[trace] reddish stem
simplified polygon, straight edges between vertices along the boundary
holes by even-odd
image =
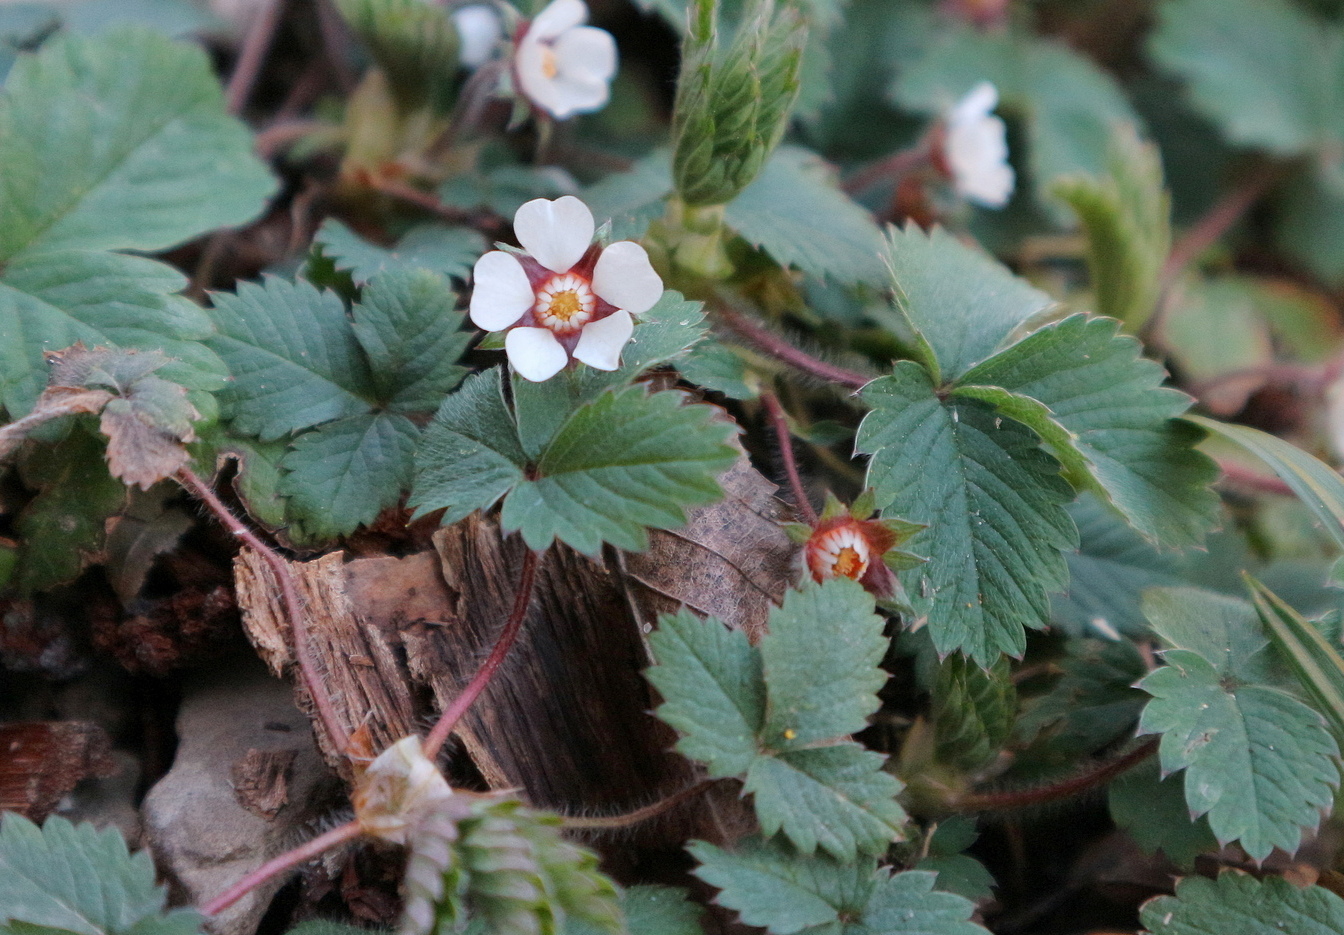
[[[474,227],[487,231],[499,230],[504,226],[504,220],[487,211],[469,211],[446,205],[435,195],[405,183],[369,174],[365,181],[368,186],[374,190],[412,205],[432,214],[450,223]]]
[[[592,818],[563,818],[563,824],[566,829],[579,830],[612,830],[630,827],[656,817],[669,811],[684,802],[703,793],[720,781],[716,779],[706,779],[683,789],[646,807],[618,816]]]
[[[1166,292],[1187,266],[1228,232],[1245,214],[1281,178],[1282,168],[1276,165],[1267,163],[1260,166],[1224,196],[1201,218],[1175,242],[1160,275],[1162,292]]]
[[[933,153],[930,139],[927,135],[911,148],[899,151],[854,173],[843,181],[843,190],[852,195],[859,194],[885,180],[899,181],[902,177],[932,161]]]
[[[225,91],[226,106],[229,113],[238,115],[247,103],[275,34],[279,22],[284,0],[265,0],[264,4],[256,14],[246,36],[236,64]]]
[[[1159,738],[1151,738],[1136,748],[1090,771],[1053,785],[1030,789],[968,795],[957,799],[952,805],[958,811],[969,812],[1018,810],[1064,800],[1102,785],[1146,759],[1158,750]]]
[[[180,484],[203,503],[229,531],[266,562],[278,582],[286,612],[290,622],[295,654],[302,678],[325,730],[336,750],[345,752],[349,745],[348,734],[334,710],[331,699],[317,669],[309,643],[306,619],[295,582],[287,562],[234,516],[207,483],[188,468],[184,468],[174,475]]]
[[[865,375],[821,361],[794,347],[782,338],[772,333],[746,316],[723,305],[718,305],[715,310],[720,321],[731,330],[763,352],[803,372],[857,391],[872,380]]]
[[[765,392],[761,397],[775,431],[784,467],[799,513],[808,524],[815,527],[818,522],[818,517],[809,500],[798,469],[789,428],[785,412],[778,398],[773,393]]]
[[[1276,476],[1262,474],[1233,461],[1218,458],[1217,462],[1222,472],[1221,480],[1234,486],[1256,492],[1295,496],[1293,489],[1285,482]]]
[[[327,850],[358,837],[362,832],[362,828],[356,820],[327,832],[296,848],[274,858],[244,877],[223,893],[199,909],[206,916],[213,916],[226,909],[255,888],[284,871],[318,857]]]
[[[463,715],[491,681],[516,641],[531,601],[540,553],[529,549],[525,554],[511,613],[489,656],[466,687],[443,712],[423,745],[424,754],[432,760]]]

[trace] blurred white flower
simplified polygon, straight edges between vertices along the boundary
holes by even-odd
[[[609,86],[617,68],[617,52],[613,37],[605,30],[581,25],[587,20],[588,10],[583,0],[554,0],[525,27],[516,50],[514,70],[517,87],[532,103],[559,119],[600,109],[609,99]]]
[[[998,92],[992,83],[982,81],[955,104],[946,117],[943,155],[957,193],[969,201],[989,208],[1000,208],[1007,204],[1015,183],[1014,171],[1007,161],[1006,127],[1003,120],[992,114],[998,102]]]
[[[501,19],[496,9],[486,4],[474,4],[456,8],[451,14],[451,19],[460,36],[459,60],[465,68],[476,69],[489,60],[504,34]]]
[[[574,359],[600,370],[618,369],[622,350],[633,334],[633,316],[650,310],[663,295],[663,284],[643,247],[631,241],[620,241],[603,248],[592,243],[595,227],[591,210],[573,195],[554,200],[538,199],[523,204],[515,214],[514,231],[527,256],[494,250],[480,257],[475,266],[470,312],[471,321],[486,331],[506,331],[505,348],[510,363],[523,378],[537,383],[552,377]]]

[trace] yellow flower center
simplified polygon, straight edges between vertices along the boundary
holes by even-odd
[[[580,298],[575,290],[564,290],[553,295],[550,306],[550,314],[567,323],[577,314],[582,312]]]
[[[537,289],[534,310],[538,324],[558,334],[571,334],[579,330],[590,321],[596,308],[597,299],[587,279],[573,273],[564,273],[553,277]]]
[[[548,45],[542,48],[542,55],[540,67],[543,76],[548,79],[553,79],[557,76],[558,72],[557,58],[554,52]]]
[[[867,561],[854,547],[844,546],[839,549],[834,561],[833,570],[835,575],[856,579],[862,576],[867,566]]]

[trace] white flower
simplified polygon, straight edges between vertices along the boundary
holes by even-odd
[[[571,195],[554,200],[538,199],[522,204],[514,218],[514,231],[527,256],[500,251],[487,252],[475,264],[470,316],[473,323],[487,331],[507,330],[505,347],[510,363],[522,377],[535,383],[549,379],[574,359],[608,372],[619,368],[621,352],[633,333],[633,317],[651,309],[663,295],[663,285],[643,247],[631,241],[620,241],[603,248],[592,243],[595,222],[588,207]]]
[[[460,36],[459,60],[465,68],[476,69],[488,61],[503,36],[503,27],[498,12],[491,6],[484,4],[473,4],[456,8],[451,14],[452,21]]]
[[[982,82],[973,88],[950,110],[946,119],[946,134],[943,153],[956,191],[969,201],[991,208],[1000,208],[1007,204],[1015,183],[1014,171],[1007,161],[1006,127],[1003,121],[992,113],[998,102],[998,92],[992,83]]]
[[[515,62],[515,80],[521,92],[537,106],[559,119],[599,109],[608,101],[610,83],[616,71],[617,55],[614,39],[606,30],[580,25],[587,20],[588,10],[583,0],[554,0],[527,25],[517,47]]]

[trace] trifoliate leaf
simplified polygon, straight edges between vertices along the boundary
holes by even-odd
[[[241,283],[236,294],[216,293],[211,313],[220,331],[207,342],[226,362],[235,379],[223,396],[232,411],[234,431],[268,440],[331,420],[369,412],[374,389],[369,367],[347,319],[345,306],[334,293],[318,290],[303,280],[292,283],[275,277],[266,277],[262,284]]]
[[[881,257],[883,246],[881,234],[868,212],[841,191],[819,156],[800,147],[782,146],[766,164],[757,178],[726,206],[725,222],[754,246],[766,251],[781,265],[792,266],[820,279],[831,279],[842,284],[885,283],[887,275]]]
[[[1088,238],[1088,264],[1097,312],[1123,321],[1128,331],[1135,334],[1156,310],[1162,270],[1171,248],[1171,201],[1164,188],[1160,153],[1156,145],[1143,143],[1132,126],[1115,129],[1107,160],[1107,173],[1103,176],[1062,177],[1051,190],[1078,214]]]
[[[906,814],[895,799],[903,784],[881,768],[885,758],[851,741],[838,744],[758,757],[748,771],[743,788],[753,794],[757,817],[767,837],[781,830],[801,853],[812,854],[818,846],[839,859],[851,861],[856,853],[876,854],[883,852],[890,843],[902,838]]]
[[[927,234],[912,224],[903,230],[890,227],[887,257],[895,284],[895,306],[912,331],[918,355],[938,383],[953,380],[1003,346],[1016,329],[1051,305],[1053,300],[1015,276],[987,254],[967,246],[939,227]]]
[[[1202,657],[1223,677],[1249,683],[1268,683],[1275,679],[1269,667],[1277,662],[1270,647],[1270,639],[1262,626],[1252,605],[1247,601],[1191,587],[1151,588],[1143,594],[1142,607],[1153,631],[1170,647],[1193,651]]]
[[[1209,486],[1218,474],[1213,460],[1193,448],[1202,438],[1176,419],[1191,405],[1190,397],[1161,385],[1164,375],[1158,364],[1141,358],[1138,341],[1117,334],[1117,321],[1077,315],[1043,328],[963,374],[957,393],[1002,402],[1000,395],[978,387],[995,387],[1044,405],[1048,411],[1009,405],[1011,412],[1051,442],[1076,486],[1090,488],[1113,504],[1138,532],[1156,543],[1177,548],[1197,546],[1217,519],[1218,499]],[[1060,437],[1060,427],[1072,438]]]
[[[424,270],[462,279],[468,276],[476,259],[487,249],[485,239],[476,231],[466,228],[430,224],[417,226],[408,232],[391,248],[384,248],[363,239],[338,220],[328,218],[313,237],[321,245],[323,254],[331,259],[338,269],[348,270],[356,284],[362,285],[380,274]]]
[[[1144,903],[1140,915],[1142,923],[1151,935],[1207,935],[1236,932],[1240,935],[1281,935],[1288,930],[1294,935],[1332,935],[1344,929],[1344,899],[1321,886],[1298,887],[1279,877],[1271,876],[1260,879],[1235,871],[1225,871],[1215,880],[1194,876],[1184,878],[1177,883],[1175,896],[1161,896]]]
[[[391,413],[369,413],[328,422],[297,437],[280,464],[288,473],[280,480],[279,493],[290,498],[290,506],[310,537],[326,539],[348,534],[358,526],[372,523],[383,509],[394,506],[410,483],[420,429],[404,416]]]
[[[776,749],[797,749],[824,740],[861,731],[880,706],[877,695],[888,675],[879,667],[887,648],[883,618],[874,613],[874,599],[854,580],[834,577],[819,586],[786,592],[782,605],[770,614],[768,633],[760,640],[759,649],[770,694],[764,736],[767,744]],[[818,646],[827,647],[824,653],[816,652]]]
[[[497,367],[468,378],[459,390],[445,398],[424,434],[416,459],[416,477],[409,505],[416,508],[416,518],[444,508],[443,524],[453,524],[476,510],[489,508],[523,479],[527,458],[518,440],[518,430],[502,391],[501,368]]]
[[[1007,660],[1002,657],[986,670],[957,653],[941,661],[932,692],[932,719],[936,736],[937,756],[940,761],[967,771],[974,771],[988,764],[999,752],[1011,732],[1015,718],[1017,697]]]
[[[758,753],[758,736],[764,725],[766,702],[760,650],[750,645],[744,632],[730,630],[714,618],[702,621],[685,608],[675,615],[663,615],[655,632],[648,637],[650,651],[656,662],[645,675],[666,701],[654,713],[682,735],[676,746],[677,751],[704,764],[712,778],[744,775]]]
[[[20,58],[7,80],[0,103],[0,164],[5,166],[5,186],[0,189],[0,213],[6,220],[0,232],[0,263],[52,251],[112,249],[163,250],[214,228],[244,224],[259,213],[276,185],[265,166],[253,155],[251,135],[239,121],[225,113],[221,92],[204,49],[143,30],[116,30],[94,40],[63,36],[47,44],[36,56]]]
[[[575,412],[556,433],[537,463],[538,477],[521,481],[505,502],[500,522],[506,531],[520,530],[530,548],[541,549],[557,538],[584,554],[596,554],[603,542],[638,552],[647,546],[646,527],[675,528],[685,523],[685,508],[711,502],[722,494],[716,478],[734,462],[738,451],[726,443],[735,428],[729,423],[712,420],[714,409],[685,403],[682,395],[673,391],[649,394],[641,386],[605,393]]]
[[[16,813],[7,813],[0,828],[0,931],[10,935],[53,930],[81,935],[147,935],[195,935],[202,919],[193,909],[165,910],[166,890],[156,885],[154,867],[147,850],[131,855],[122,836],[114,829],[97,830],[90,824],[73,825],[61,817],[50,817],[41,829]]]
[[[408,270],[380,274],[370,282],[353,311],[353,333],[366,353],[378,395],[393,412],[430,412],[436,410],[448,392],[460,382],[468,371],[457,363],[470,341],[472,332],[460,330],[465,315],[453,310],[457,299],[443,276],[424,270]]]
[[[781,847],[749,839],[730,852],[699,841],[687,847],[701,863],[695,874],[721,891],[715,901],[738,912],[743,923],[766,928],[773,935],[860,935],[864,933],[890,933],[902,935],[984,935],[985,929],[969,921],[975,905],[960,895],[934,891],[935,873],[913,870],[895,874],[866,860],[842,864],[822,856],[799,856]]]
[[[1107,790],[1110,814],[1117,827],[1128,833],[1145,852],[1150,854],[1160,850],[1178,867],[1192,869],[1197,855],[1217,849],[1218,844],[1208,826],[1207,815],[1191,819],[1183,790],[1183,776],[1178,774],[1161,777],[1159,763],[1150,758],[1111,781]]]
[[[987,666],[1001,654],[1020,655],[1025,648],[1025,627],[1044,627],[1048,612],[1048,593],[1067,583],[1063,550],[1076,547],[1076,532],[1064,506],[1073,496],[1054,459],[1040,449],[1037,436],[1017,422],[999,416],[978,400],[940,399],[923,368],[911,361],[898,362],[892,375],[871,382],[862,394],[873,409],[860,426],[856,447],[871,456],[867,484],[875,488],[885,514],[929,525],[911,541],[911,549],[929,557],[929,562],[900,576],[917,613],[926,617],[934,643],[940,655],[958,649]]]
[[[1154,696],[1145,709],[1140,724],[1140,733],[1161,733],[1160,758],[1164,773],[1185,769],[1185,796],[1192,815],[1208,815],[1210,828],[1221,843],[1237,840],[1254,860],[1261,861],[1277,846],[1290,853],[1298,849],[1303,828],[1314,829],[1333,800],[1333,790],[1338,784],[1337,747],[1319,714],[1277,689],[1247,685],[1229,691],[1215,667],[1190,650],[1171,650],[1163,656],[1167,666],[1146,677],[1138,686]]]

